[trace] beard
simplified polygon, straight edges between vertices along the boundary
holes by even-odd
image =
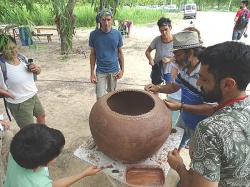
[[[202,95],[203,100],[206,102],[212,102],[210,103],[215,102],[220,103],[222,100],[222,93],[220,88],[220,84],[219,83],[215,83],[217,84],[215,85],[213,90],[209,91],[206,92],[203,87],[201,87]]]
[[[179,66],[181,68],[186,68],[190,66],[191,64],[191,63],[188,59],[187,55],[186,54],[186,58],[180,61],[178,60],[176,60],[176,62]]]

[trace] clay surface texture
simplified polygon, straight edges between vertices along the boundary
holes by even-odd
[[[159,150],[170,134],[172,128],[171,123],[170,112],[161,99],[153,94],[142,90],[137,90],[127,89],[125,90],[118,90],[107,94],[97,100],[90,113],[89,120],[90,129],[95,142],[98,148],[105,154],[115,160],[121,161],[125,163],[132,163],[144,160],[152,155]]]

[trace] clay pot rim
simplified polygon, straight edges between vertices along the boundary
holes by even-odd
[[[144,93],[151,98],[154,102],[154,105],[155,107],[156,99],[157,96],[156,96],[152,93],[151,92],[139,89],[132,89],[128,88],[130,89],[119,89],[109,93],[104,96],[108,97],[106,98],[106,102],[109,98],[115,94],[127,91],[133,91],[137,92]],[[127,115],[121,114],[110,109],[110,108],[107,103],[107,101],[106,103],[108,110],[109,110],[113,113],[117,114],[121,116],[135,118],[135,117],[139,117],[147,115],[149,115],[151,111],[152,111],[156,108],[154,107],[146,113],[140,114],[141,115],[137,115],[131,116],[133,115]],[[163,103],[164,103],[160,98],[159,98],[162,102]]]

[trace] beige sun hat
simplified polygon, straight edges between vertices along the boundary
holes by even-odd
[[[168,51],[174,51],[183,49],[187,49],[199,47],[201,46],[201,42],[200,44],[197,32],[189,31],[184,31],[177,33],[174,35],[173,44],[173,48]]]

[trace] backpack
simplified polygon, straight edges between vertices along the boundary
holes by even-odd
[[[154,64],[152,67],[151,75],[152,83],[156,85],[161,84],[163,81],[163,63],[164,62],[160,61],[159,62]]]
[[[8,78],[7,75],[6,60],[2,57],[2,53],[0,56],[0,65],[4,80],[5,83]],[[30,65],[31,63],[28,58],[28,61],[27,58],[23,55],[20,53],[19,52],[18,56],[26,65]],[[4,98],[5,98],[3,94],[0,94],[0,98],[3,98],[4,101],[4,104],[7,115],[9,119],[10,122],[11,120],[11,118],[9,112],[7,108],[7,104],[5,99]],[[36,81],[36,75],[34,72],[34,81]]]
[[[238,19],[236,23],[236,24],[235,28],[239,30],[244,29],[246,26],[248,22],[248,10],[242,10],[242,14]]]

